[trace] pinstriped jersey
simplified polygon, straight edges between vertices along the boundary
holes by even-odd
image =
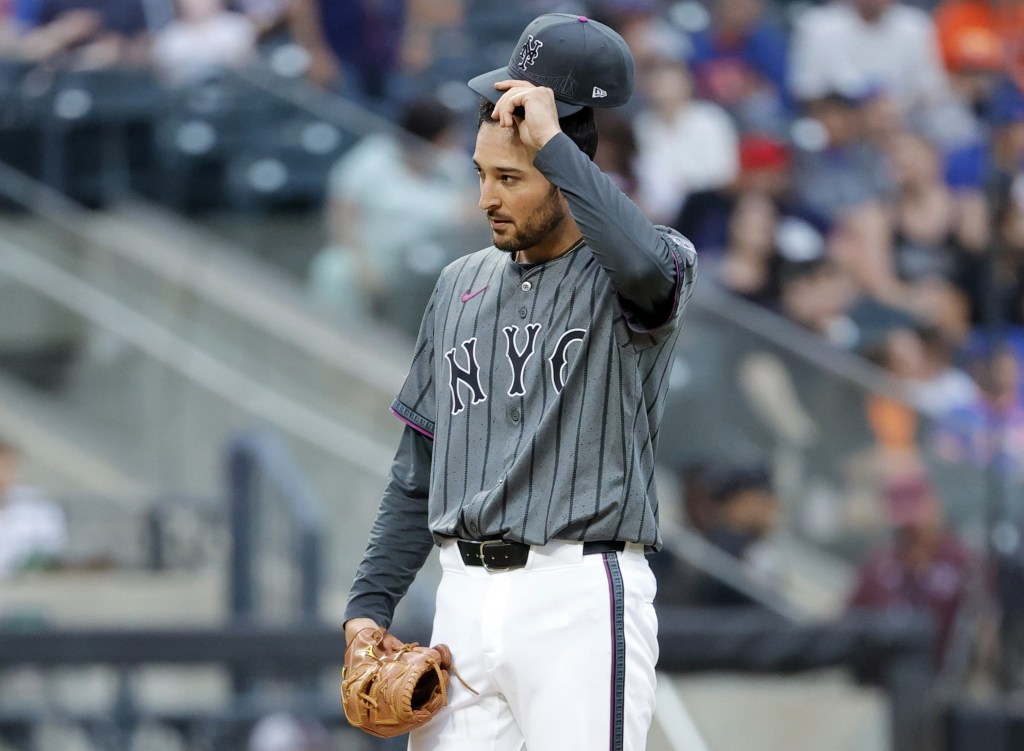
[[[427,523],[436,538],[503,539],[541,545],[551,540],[621,540],[660,546],[654,478],[656,445],[680,319],[695,278],[696,254],[691,243],[670,229],[658,228],[669,241],[676,268],[675,298],[667,323],[654,330],[643,330],[623,308],[609,276],[586,245],[535,267],[516,264],[509,254],[491,247],[457,260],[443,271],[435,287],[418,335],[410,372],[391,409],[401,420],[434,439]]]

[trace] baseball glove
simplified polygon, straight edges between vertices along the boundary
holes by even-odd
[[[446,704],[452,659],[448,646],[423,647],[415,643],[404,643],[381,628],[365,628],[357,633],[346,649],[342,678],[341,697],[345,714],[350,724],[374,736],[389,738],[408,732],[426,723]]]

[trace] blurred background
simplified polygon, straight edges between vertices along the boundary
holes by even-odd
[[[691,749],[698,733],[712,751],[1010,750],[1024,748],[1024,381],[1024,3],[1019,0],[680,0],[522,0],[0,0],[0,750],[5,751],[308,751],[404,748],[348,729],[337,698],[343,647],[340,619],[401,429],[386,410],[404,377],[421,313],[439,270],[452,259],[489,244],[470,161],[477,103],[465,80],[506,63],[521,30],[538,14],[555,10],[594,17],[622,32],[636,55],[637,93],[626,108],[599,111],[599,164],[654,221],[679,228],[700,250],[700,283],[685,319],[659,451],[658,486],[665,548],[651,559],[659,579],[661,672],[651,751]],[[394,629],[403,639],[428,641],[437,573],[432,560],[400,607]]]

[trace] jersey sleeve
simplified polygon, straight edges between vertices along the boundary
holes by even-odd
[[[406,592],[425,562],[434,544],[428,525],[428,501],[433,442],[408,426],[403,432],[392,466],[389,483],[383,495],[364,555],[350,591],[344,618],[367,617],[386,629],[391,624],[396,606]]]
[[[692,243],[673,228],[657,226],[669,248],[674,267],[675,281],[669,300],[663,304],[662,313],[652,318],[639,313],[629,305],[623,305],[622,309],[625,320],[633,332],[643,334],[656,334],[663,329],[669,328],[671,324],[679,319],[693,293],[697,275],[697,253]]]
[[[408,426],[430,439],[434,437],[436,414],[436,400],[434,378],[435,365],[434,358],[434,337],[435,309],[440,279],[432,294],[423,317],[414,350],[413,358],[405,382],[390,408],[393,415]]]
[[[687,286],[693,283],[696,253],[691,243],[673,230],[655,226],[631,200],[564,134],[560,133],[550,140],[536,155],[534,163],[546,178],[560,189],[569,204],[571,213],[595,258],[609,276],[622,304],[627,323],[635,332],[650,333],[671,323],[689,293]]]

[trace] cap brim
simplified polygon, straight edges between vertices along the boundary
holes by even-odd
[[[495,84],[501,81],[512,79],[525,80],[517,76],[506,66],[477,76],[468,81],[468,86],[474,91],[492,103],[496,104],[503,92],[495,88]],[[559,118],[565,117],[574,114],[582,109],[583,105],[567,103],[556,98],[556,108]]]

